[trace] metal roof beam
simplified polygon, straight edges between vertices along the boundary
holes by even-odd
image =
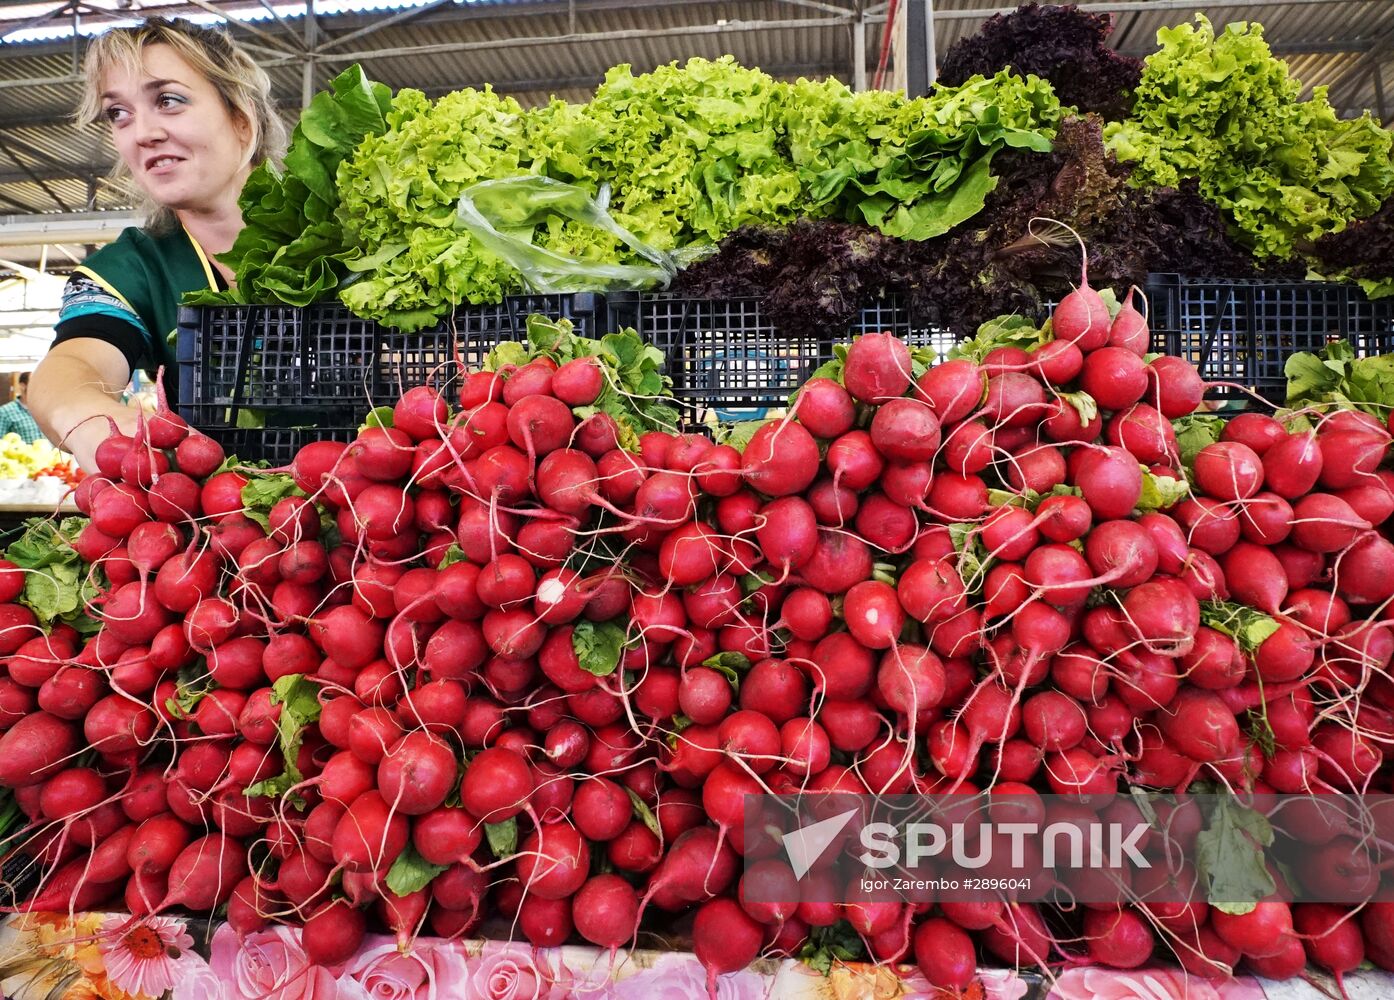
[[[46,77],[11,79],[0,79],[0,89],[20,88],[21,87],[30,88],[38,86],[53,86],[80,83],[84,79],[81,74],[70,74],[62,77]]]
[[[136,213],[127,211],[72,212],[66,215],[34,213],[23,215],[0,216],[0,246],[19,246],[40,244],[101,242],[112,239],[124,229],[141,223],[141,218]]]
[[[285,33],[294,39],[299,40],[299,36],[296,30],[275,8],[270,0],[259,0],[261,5],[275,20]]]
[[[258,56],[257,62],[264,67],[289,63],[297,63],[304,58],[305,53],[299,51],[289,52],[283,48],[271,48],[243,38],[239,38],[236,43],[242,48]]]
[[[79,265],[83,262],[83,258],[78,257],[63,244],[59,243],[45,244],[54,247],[57,251],[67,258],[74,265]]]
[[[854,17],[857,12],[853,9],[817,0],[778,0],[778,2],[819,11],[824,13]]]
[[[56,167],[52,166],[26,168],[20,163],[20,171],[8,171],[0,172],[0,185],[31,182],[41,185],[49,181],[74,180],[84,179],[86,175],[79,173],[79,169],[76,165]],[[0,151],[4,145],[0,142]]]
[[[67,13],[74,5],[77,0],[65,0],[46,13],[41,14],[0,31],[0,41],[12,34],[30,28],[36,27]]]
[[[628,11],[676,7],[717,6],[724,0],[530,0],[522,3],[485,2],[464,4],[440,10],[435,7],[425,7],[400,13],[416,15],[417,24],[455,23],[471,21],[510,20],[552,15],[567,15],[574,8],[577,14],[615,10]],[[333,24],[349,31],[372,27],[383,20],[382,14],[338,14],[330,19]]]
[[[455,0],[436,0],[434,2],[423,6],[402,11],[353,31],[329,39],[318,45],[315,51],[317,55],[362,37],[418,18],[427,13],[445,5],[452,4]]]
[[[668,8],[719,7],[725,0],[530,0],[524,3],[483,2],[457,6],[415,8],[401,13],[413,15],[414,26],[482,21],[516,21],[520,19],[569,14],[573,2],[577,15],[594,12]],[[384,18],[381,13],[346,13],[321,16],[321,50],[336,47],[351,34],[365,28],[375,29],[391,18]],[[22,56],[67,55],[71,50],[73,39],[63,39],[18,43],[12,51],[0,45],[0,52]],[[277,48],[278,57],[288,62],[297,61],[301,53]],[[230,18],[229,25],[240,29],[253,27],[242,21]],[[338,36],[326,35],[324,26],[346,32]],[[226,18],[226,12],[217,8],[218,15]],[[239,37],[239,44],[248,45],[246,39]],[[850,16],[851,9],[838,8]],[[300,16],[292,14],[288,19],[294,21]],[[193,6],[197,0],[184,0]]]
[[[258,27],[254,24],[230,16],[230,12],[215,5],[207,0],[186,0],[189,4],[222,18],[227,24],[230,30],[235,26],[261,39],[273,49],[286,54],[297,54],[297,50],[286,46],[277,36]]]
[[[1386,53],[1394,49],[1394,26],[1383,31],[1373,41],[1370,49],[1342,70],[1328,86],[1328,95],[1352,96],[1358,89],[1372,64],[1378,65]],[[1350,95],[1342,91],[1344,87],[1349,87]]]
[[[632,11],[646,9],[706,7],[719,7],[725,0],[530,0],[524,3],[509,3],[485,2],[455,6],[442,10],[436,5],[399,12],[402,20],[413,20],[417,26],[478,21],[500,21],[612,11]],[[332,24],[343,28],[349,33],[332,38],[332,46],[336,47],[347,39],[387,25],[380,15],[358,14],[340,14],[331,19]],[[848,8],[836,7],[841,13],[850,15],[852,11]],[[323,52],[331,46],[327,44],[320,47]],[[395,15],[386,21],[396,20],[399,16]]]
[[[0,139],[0,149],[20,170],[26,177],[36,183],[63,212],[70,211],[69,207],[55,191],[48,185],[46,181],[35,174],[34,169],[20,159],[16,152],[4,141]]]
[[[41,112],[29,115],[10,117],[0,119],[0,131],[34,127],[55,127],[67,130],[73,127],[70,107],[45,114]]]
[[[685,26],[658,30],[638,29],[553,36],[538,36],[402,47],[323,55],[324,61],[343,62],[356,62],[403,56],[421,56],[471,51],[544,46],[562,43],[610,42],[634,39],[704,35],[772,30],[791,30],[840,26],[852,23],[851,15],[840,17],[797,19],[769,21],[729,21],[717,24]]]

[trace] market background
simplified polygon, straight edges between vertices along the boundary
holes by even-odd
[[[988,17],[1015,9],[974,0],[768,0],[764,2],[712,3],[701,0],[137,0],[14,0],[0,4],[0,404],[13,397],[19,372],[32,370],[48,347],[64,276],[91,252],[137,220],[128,191],[110,179],[115,154],[100,125],[76,125],[71,116],[79,100],[81,55],[90,36],[155,13],[222,25],[268,69],[287,126],[293,126],[301,109],[343,69],[360,62],[371,77],[395,90],[416,87],[432,99],[462,88],[488,86],[530,108],[553,97],[584,102],[613,65],[629,62],[637,75],[678,59],[728,55],[779,80],[834,77],[860,92],[875,84],[879,70],[885,87],[924,94],[941,58],[956,41],[977,31]],[[1303,100],[1322,85],[1339,117],[1356,117],[1368,110],[1387,125],[1394,100],[1394,5],[1385,0],[1233,0],[1227,3],[1130,0],[1116,3],[1082,3],[1080,9],[1116,16],[1108,46],[1138,59],[1156,50],[1156,31],[1203,13],[1219,28],[1238,20],[1258,21],[1271,48],[1304,84]]]

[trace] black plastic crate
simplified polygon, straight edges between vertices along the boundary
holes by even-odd
[[[358,427],[332,427],[328,426],[245,428],[217,425],[197,427],[200,432],[219,442],[228,456],[235,456],[243,463],[268,462],[275,467],[287,466],[302,447],[312,442],[325,440],[350,442],[358,435]]]
[[[180,413],[193,423],[211,423],[226,419],[222,411],[228,408],[355,406],[368,397],[377,325],[357,318],[338,306],[291,307],[254,305],[191,308],[181,309],[176,352],[178,366]]]
[[[756,298],[717,300],[692,298],[666,293],[645,293],[638,296],[636,315],[638,333],[666,354],[675,397],[692,405],[715,410],[722,419],[744,419],[759,415],[764,408],[784,406],[790,393],[832,356],[833,345],[863,333],[888,331],[916,342],[916,331],[908,307],[896,296],[881,296],[864,307],[847,331],[834,338],[820,338],[808,332],[778,328]]]
[[[1250,399],[1246,388],[1277,404],[1287,396],[1284,364],[1294,352],[1318,352],[1334,340],[1347,339],[1360,357],[1394,351],[1394,300],[1369,301],[1357,285],[1323,282],[1196,278],[1168,274],[1150,275],[1147,286],[1154,349],[1189,359],[1207,381],[1236,383],[1212,390],[1212,398],[1232,400]]]
[[[496,305],[462,307],[435,328],[411,334],[381,331],[374,360],[373,398],[378,401],[394,399],[404,389],[427,384],[448,395],[462,368],[481,367],[487,354],[499,343],[525,340],[527,319],[532,313],[571,321],[578,334],[589,337],[611,332],[604,298],[594,293],[513,295]]]
[[[908,303],[899,294],[885,293],[863,304],[852,324],[847,339],[869,333],[891,333],[915,346],[919,346],[928,332],[915,326]],[[824,353],[826,357],[831,355],[830,350]]]
[[[462,306],[433,329],[411,334],[398,333],[353,315],[342,305],[328,304],[299,308],[287,306],[218,306],[181,309],[176,356],[179,367],[179,411],[195,425],[234,423],[238,409],[294,410],[323,422],[327,411],[348,413],[356,421],[377,403],[396,397],[405,388],[426,384],[448,392],[461,365],[479,365],[495,343],[525,338],[527,317],[534,313],[569,319],[586,336],[607,323],[603,298],[590,293],[514,296],[494,306]]]

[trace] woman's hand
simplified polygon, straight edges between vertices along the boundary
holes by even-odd
[[[94,338],[75,338],[54,346],[31,375],[28,396],[29,409],[50,441],[71,452],[85,471],[96,472],[95,453],[98,446],[111,432],[110,418],[121,432],[131,435],[136,429],[139,411],[136,407],[124,405],[118,397],[130,381],[131,371],[123,353],[111,344]]]

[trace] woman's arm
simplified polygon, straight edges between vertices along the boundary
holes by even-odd
[[[95,338],[78,337],[56,343],[31,375],[28,398],[31,412],[48,438],[73,453],[83,469],[96,472],[95,448],[111,433],[107,417],[111,417],[125,434],[133,433],[137,424],[138,409],[120,403],[119,395],[131,379],[131,368],[122,351],[112,344]]]

